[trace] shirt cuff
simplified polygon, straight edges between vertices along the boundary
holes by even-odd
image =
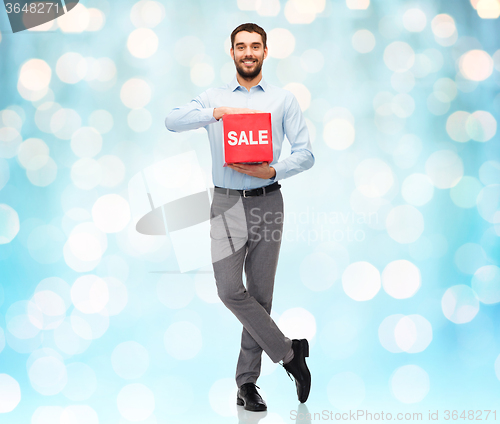
[[[281,180],[285,178],[286,168],[286,164],[283,163],[283,162],[279,162],[277,163],[269,165],[274,168],[276,172],[276,173],[275,177],[271,178],[271,180],[276,181],[277,181]]]
[[[212,123],[217,122],[213,114],[215,108],[207,108],[203,110],[205,111],[207,115],[206,114],[205,118],[207,122],[208,120],[207,125]]]

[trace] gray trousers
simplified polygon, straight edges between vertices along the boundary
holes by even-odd
[[[263,349],[274,363],[281,361],[291,348],[292,341],[282,333],[270,316],[273,294],[274,282],[282,236],[283,224],[283,199],[280,189],[260,196],[250,197],[214,192],[211,210],[211,250],[214,273],[219,297],[225,305],[243,325],[240,351],[236,372],[236,382],[238,386],[250,382],[255,383],[260,374]],[[242,277],[243,267],[246,275],[246,287],[244,286]]]

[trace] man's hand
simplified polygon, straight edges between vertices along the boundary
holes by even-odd
[[[270,166],[268,162],[264,162],[260,164],[228,164],[228,167],[238,172],[246,174],[251,176],[260,178],[264,179],[268,179],[272,178],[277,174],[274,168]]]
[[[262,111],[245,108],[220,107],[216,107],[218,108],[214,108],[213,115],[216,120],[219,120],[223,115],[228,114],[248,114],[263,113]]]

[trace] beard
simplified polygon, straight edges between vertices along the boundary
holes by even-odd
[[[261,59],[257,58],[254,67],[249,69],[245,67],[242,63],[242,61],[238,61],[234,60],[236,68],[237,71],[240,76],[245,79],[251,80],[257,76],[258,76],[261,71],[263,64],[264,54]],[[254,60],[253,57],[252,60]]]

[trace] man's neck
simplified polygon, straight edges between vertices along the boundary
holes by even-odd
[[[238,72],[237,75],[237,80],[240,85],[244,87],[249,91],[253,87],[259,84],[262,78],[262,73],[261,71],[258,75],[250,80],[243,78]]]

